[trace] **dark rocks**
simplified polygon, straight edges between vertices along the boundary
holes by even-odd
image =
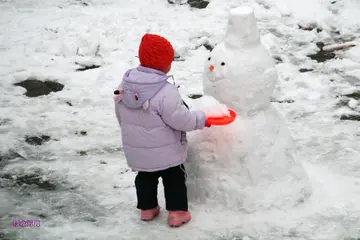
[[[87,216],[83,218],[84,221],[91,222],[97,222],[97,221],[94,217],[88,216]]]
[[[274,61],[275,59],[275,64],[278,64],[283,62],[282,58],[278,56],[273,56]]]
[[[207,43],[206,43],[202,45],[204,46],[204,47],[211,52],[213,49],[215,47]]]
[[[310,69],[302,68],[298,70],[300,71],[299,72],[303,73],[306,72],[310,72],[314,70],[315,69]]]
[[[320,51],[314,54],[306,55],[309,57],[313,60],[316,60],[318,62],[324,62],[331,59],[335,58],[335,53],[331,52],[327,52],[320,50]]]
[[[202,97],[204,95],[200,94],[191,94],[187,96],[191,99],[198,99]]]
[[[87,151],[81,150],[83,151],[78,151],[78,154],[81,156],[86,156],[87,155]]]
[[[208,6],[209,2],[204,0],[187,0],[187,2],[190,6],[191,7],[195,8],[202,9],[206,8]],[[166,0],[171,4],[177,4],[182,5],[186,4],[186,0]]]
[[[42,135],[40,136],[27,136],[26,135],[25,140],[28,144],[33,145],[39,146],[48,141],[52,138],[51,137],[46,135]]]
[[[28,185],[34,185],[43,190],[52,191],[56,189],[56,185],[47,180],[43,180],[41,176],[34,173],[35,174],[27,174],[20,176],[16,176],[14,177],[8,173],[1,176],[0,174],[0,176],[1,178],[15,181],[15,184],[19,186]]]
[[[348,105],[349,104],[349,100],[344,99],[340,99],[336,104],[337,107],[343,107]]]
[[[73,106],[73,105],[70,101],[66,101],[66,104],[69,106]]]
[[[72,2],[70,2],[70,5],[78,5],[85,6],[89,6],[89,3],[86,2],[82,0],[76,0]]]
[[[86,136],[87,135],[87,131],[79,131],[81,132],[76,131],[75,134],[77,135]]]
[[[360,91],[357,91],[359,92],[355,92],[350,94],[343,95],[343,96],[355,99],[356,100],[360,100]]]
[[[318,62],[324,62],[328,60],[332,59],[336,57],[335,51],[344,50],[346,50],[357,45],[353,44],[355,43],[349,42],[340,43],[338,44],[326,45],[322,42],[317,42],[316,44],[319,49],[320,49],[317,53],[308,55],[307,56],[314,60],[315,60]]]
[[[100,160],[100,164],[107,164],[107,162],[103,160]]]
[[[102,66],[98,65],[90,65],[88,66],[81,66],[81,67],[76,69],[76,71],[85,71],[93,69],[96,69]]]
[[[272,99],[271,102],[284,103],[294,103],[295,101],[290,99],[280,100],[278,100]]]
[[[208,1],[200,0],[188,0],[188,4],[192,7],[194,8],[203,9],[207,7],[209,3]]]
[[[299,29],[306,31],[312,31],[312,30],[316,29],[317,33],[319,33],[323,31],[323,30],[315,25],[311,25],[313,24],[306,26],[298,25]]]
[[[187,0],[167,0],[168,2],[168,3],[172,4],[185,5],[187,2]]]
[[[47,217],[47,215],[42,213],[33,212],[29,212],[28,214],[34,216],[35,216],[42,219],[46,219]]]
[[[13,85],[18,86],[20,86],[26,89],[28,91],[24,94],[29,97],[36,97],[49,94],[52,92],[57,92],[63,90],[64,86],[64,85],[57,82],[52,81],[48,80],[44,81],[37,80],[37,79],[30,78],[26,80],[15,84]]]
[[[360,121],[360,113],[359,115],[347,114],[346,115],[342,115],[340,118],[340,120],[344,120],[355,121]]]
[[[179,56],[174,56],[174,61],[178,61],[176,62],[181,61],[185,61],[185,59],[183,57]]]

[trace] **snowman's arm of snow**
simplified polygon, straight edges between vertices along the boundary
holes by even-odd
[[[161,102],[160,101],[160,106],[159,113],[163,121],[168,125],[174,129],[181,131],[191,131],[204,128],[206,119],[205,113],[202,111],[192,111],[188,109],[184,104],[179,92],[178,92],[177,88],[171,85],[166,89],[166,93]]]

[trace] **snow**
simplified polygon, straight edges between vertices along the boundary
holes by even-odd
[[[359,122],[338,120],[342,113],[359,113],[348,107],[348,102],[340,104],[341,96],[359,90],[360,68],[359,45],[337,53],[340,57],[319,64],[305,55],[318,52],[315,42],[322,41],[327,44],[360,42],[359,0],[330,1],[312,0],[303,1],[289,0],[212,0],[206,9],[191,9],[186,5],[172,5],[163,0],[137,1],[133,0],[121,1],[110,0],[86,1],[87,7],[79,1],[65,0],[35,0],[13,1],[0,1],[0,96],[0,150],[1,154],[0,167],[0,235],[12,239],[229,239],[289,240],[293,239],[330,240],[355,239],[360,237],[360,184],[359,163],[360,129]],[[248,6],[255,9],[261,40],[273,56],[282,59],[276,66],[280,76],[273,95],[275,101],[284,101],[284,103],[274,103],[290,128],[298,154],[310,179],[313,193],[304,203],[284,211],[275,209],[253,213],[236,212],[222,205],[210,207],[206,204],[190,203],[193,220],[181,229],[169,229],[166,225],[166,212],[162,211],[160,218],[150,223],[140,222],[135,200],[134,173],[127,168],[121,148],[121,139],[113,108],[113,91],[119,84],[119,79],[126,69],[138,65],[137,48],[142,35],[148,31],[161,34],[168,38],[185,60],[174,63],[172,72],[183,96],[202,92],[202,75],[209,53],[200,43],[205,40],[213,44],[219,43],[225,36],[229,10],[239,6]],[[25,90],[12,84],[33,76],[40,80],[56,80],[66,86],[62,91],[35,98],[23,96]],[[37,187],[13,186],[14,181],[3,177],[6,173],[19,179],[25,174],[41,175],[57,186],[56,190],[43,190]],[[41,228],[12,228],[12,219],[41,219]],[[40,146],[25,144],[24,135],[51,135],[51,140]],[[78,72],[76,62],[87,65],[100,64],[100,68]],[[323,32],[300,30],[298,25],[316,24]],[[159,189],[160,205],[164,206],[161,183]],[[311,68],[311,72],[299,73],[300,68]],[[74,132],[87,131],[86,137]],[[189,104],[195,103],[194,99],[184,99]],[[290,104],[284,100],[294,100]]]
[[[199,99],[195,101],[191,105],[191,109],[194,110],[200,110],[205,112],[207,117],[217,117],[230,116],[230,112],[227,110],[229,109],[225,104],[221,103],[213,97],[211,96],[205,95]]]

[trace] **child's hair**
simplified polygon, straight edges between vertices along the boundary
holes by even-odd
[[[163,71],[169,68],[174,58],[174,50],[170,42],[165,38],[158,35],[152,34],[146,34],[142,37],[138,53],[141,65],[145,67],[152,68],[158,70]]]

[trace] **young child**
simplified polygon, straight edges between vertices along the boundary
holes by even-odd
[[[139,51],[140,66],[129,70],[124,74],[119,90],[115,91],[115,107],[116,115],[120,125],[123,147],[128,165],[131,169],[138,172],[135,181],[137,200],[137,208],[141,210],[141,220],[150,221],[158,215],[160,210],[157,197],[158,179],[162,178],[167,209],[169,213],[168,218],[168,224],[174,228],[190,221],[191,217],[188,207],[185,169],[183,164],[187,157],[187,145],[186,132],[204,128],[205,126],[210,127],[206,122],[206,114],[202,111],[190,111],[184,104],[176,86],[168,82],[166,74],[170,71],[175,52],[169,41],[160,36],[152,34],[145,34],[142,38]]]

